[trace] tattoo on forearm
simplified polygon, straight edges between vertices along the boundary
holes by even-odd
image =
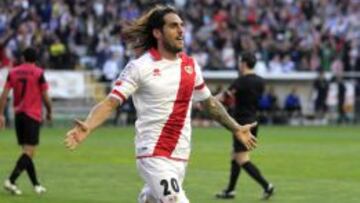
[[[237,122],[229,115],[224,107],[217,99],[212,96],[210,98],[202,102],[207,112],[209,112],[210,116],[221,124],[228,129],[232,131],[235,131],[239,126]]]

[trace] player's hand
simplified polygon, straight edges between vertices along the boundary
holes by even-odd
[[[65,140],[64,139],[65,145],[68,149],[73,150],[89,135],[90,131],[87,125],[83,122],[79,120],[75,120],[75,127],[69,131],[67,132]]]
[[[248,150],[251,150],[256,148],[256,139],[253,134],[252,136],[251,129],[257,125],[257,122],[254,122],[254,123],[243,125],[240,126],[240,127],[235,133],[236,138],[245,145]]]
[[[222,103],[224,100],[224,94],[226,93],[223,92],[221,92],[216,95],[215,96],[216,99]]]
[[[49,113],[49,111],[46,115],[46,120],[49,122],[53,121],[52,120],[52,113]]]
[[[5,117],[2,115],[0,115],[0,129],[1,129],[5,128],[6,122],[5,121]]]

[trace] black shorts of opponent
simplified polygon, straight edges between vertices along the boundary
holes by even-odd
[[[30,117],[24,113],[19,113],[15,115],[15,124],[17,140],[19,145],[38,145],[39,143],[39,136],[41,123],[38,121]]]

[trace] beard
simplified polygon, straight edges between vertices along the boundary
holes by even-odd
[[[174,45],[170,44],[168,40],[164,40],[163,45],[164,43],[164,48],[168,51],[172,53],[176,54],[182,51],[184,49],[181,47],[177,47]]]

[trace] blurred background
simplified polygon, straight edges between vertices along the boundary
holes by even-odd
[[[112,84],[124,66],[134,55],[122,39],[121,32],[124,26],[141,15],[143,11],[158,3],[171,4],[178,8],[185,22],[185,39],[186,51],[197,60],[203,69],[205,80],[215,94],[226,89],[231,82],[238,76],[237,65],[243,51],[254,51],[258,59],[255,71],[267,80],[267,89],[259,103],[261,111],[259,115],[261,123],[269,124],[308,125],[349,124],[360,122],[360,4],[358,0],[170,0],[164,1],[132,0],[3,0],[0,3],[0,92],[3,86],[8,70],[20,63],[21,52],[25,47],[33,46],[38,50],[39,56],[38,64],[46,70],[46,77],[50,84],[50,93],[54,103],[54,125],[64,125],[76,117],[84,117],[92,106],[106,96]],[[131,99],[115,113],[109,124],[120,125],[134,124],[135,114]],[[206,126],[215,125],[200,111],[202,106],[194,104],[194,126]],[[229,99],[224,102],[231,113],[233,102]],[[7,110],[8,119],[12,120],[12,110],[10,105]]]

